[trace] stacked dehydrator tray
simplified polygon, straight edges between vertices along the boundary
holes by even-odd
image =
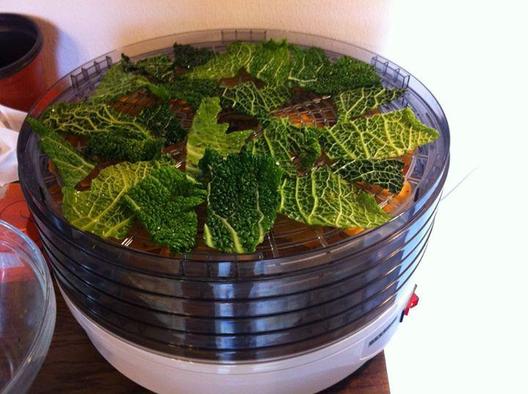
[[[305,34],[268,30],[214,30],[171,35],[135,44],[112,52],[86,63],[56,83],[31,111],[35,118],[52,103],[82,100],[91,92],[107,69],[124,53],[136,59],[169,52],[174,42],[221,50],[232,41],[257,41],[286,38],[290,43],[321,48],[333,59],[344,54],[372,64],[386,87],[406,88],[406,95],[382,109],[387,110],[410,106],[421,121],[439,131],[441,137],[434,143],[421,147],[414,154],[405,178],[412,185],[412,195],[388,223],[356,235],[345,236],[337,229],[295,234],[277,225],[253,255],[238,255],[191,253],[175,257],[164,257],[106,241],[72,227],[57,210],[49,191],[57,181],[48,171],[48,158],[40,152],[37,137],[26,123],[18,143],[19,172],[24,193],[39,230],[53,273],[72,312],[103,356],[120,371],[145,387],[158,392],[249,392],[292,393],[316,392],[344,378],[381,350],[399,325],[402,314],[414,290],[413,275],[424,254],[448,170],[449,154],[449,128],[440,105],[426,87],[403,69],[382,57],[347,43]],[[328,115],[324,106],[300,105],[293,109],[324,120]]]

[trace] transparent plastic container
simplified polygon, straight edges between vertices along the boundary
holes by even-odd
[[[392,220],[377,228],[354,235],[343,236],[341,230],[327,229],[300,241],[279,226],[275,227],[255,254],[241,255],[197,252],[168,257],[129,248],[80,231],[68,224],[57,209],[48,190],[57,182],[48,171],[48,158],[38,148],[38,139],[27,124],[23,127],[18,147],[20,177],[26,199],[34,217],[60,286],[82,312],[107,329],[133,343],[166,354],[193,359],[231,362],[281,358],[308,351],[340,339],[360,329],[378,316],[392,304],[419,264],[426,247],[447,173],[449,160],[449,129],[441,107],[427,88],[402,68],[376,54],[344,42],[299,33],[269,30],[214,30],[171,35],[127,46],[90,61],[59,81],[36,105],[31,113],[35,118],[53,102],[82,100],[89,95],[111,64],[120,60],[121,52],[138,59],[162,53],[170,54],[173,42],[221,50],[232,41],[257,41],[286,38],[290,43],[323,48],[331,59],[346,55],[371,63],[379,74],[385,86],[408,89],[404,97],[385,107],[384,111],[409,106],[422,121],[440,132],[440,139],[415,151],[406,179],[413,188],[407,204],[395,212]]]
[[[23,393],[28,390],[43,362],[47,353],[52,337],[55,323],[56,311],[55,297],[51,277],[45,261],[38,247],[23,233],[9,224],[0,220],[0,393]]]

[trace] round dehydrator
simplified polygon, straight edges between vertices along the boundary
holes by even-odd
[[[402,68],[375,54],[347,43],[305,34],[267,30],[217,30],[178,34],[150,40],[119,49],[87,63],[60,80],[33,108],[31,115],[37,117],[53,102],[80,100],[89,95],[107,69],[124,53],[136,59],[169,52],[174,42],[212,48],[219,52],[231,41],[256,41],[285,38],[292,44],[323,48],[332,60],[344,54],[372,64],[387,87],[407,88],[404,97],[382,109],[387,111],[409,105],[421,121],[439,131],[440,139],[414,152],[406,177],[412,193],[389,222],[377,228],[349,236],[337,229],[292,230],[278,222],[254,255],[241,255],[195,252],[175,257],[167,257],[127,247],[78,230],[66,222],[49,193],[58,181],[48,170],[48,158],[40,151],[36,134],[25,123],[18,142],[19,174],[25,197],[36,222],[56,279],[72,311],[101,353],[119,370],[146,387],[159,392],[313,392],[324,388],[345,377],[381,350],[394,331],[414,287],[412,277],[424,253],[448,170],[449,156],[449,128],[441,107],[427,88]],[[324,122],[326,109],[309,103],[290,110],[309,111]]]

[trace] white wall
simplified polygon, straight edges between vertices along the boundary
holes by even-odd
[[[370,49],[381,50],[387,27],[387,16],[388,2],[381,0],[331,1],[312,0],[306,1],[282,1],[278,0],[260,1],[235,0],[231,1],[199,0],[12,0],[0,0],[0,11],[24,13],[35,17],[46,35],[45,49],[46,77],[48,84],[88,60],[116,48],[142,40],[168,34],[187,31],[217,28],[272,28],[308,32],[355,42]]]
[[[524,201],[526,194],[528,128],[524,119],[526,103],[526,14],[516,2],[392,0],[323,1],[277,0],[260,1],[78,0],[0,0],[0,10],[26,13],[37,17],[47,35],[47,82],[92,58],[120,46],[160,35],[205,28],[244,27],[288,29],[313,33],[350,41],[378,52],[409,70],[430,88],[445,109],[452,133],[451,169],[446,190],[450,190],[470,172],[468,177],[441,205],[429,246],[421,265],[418,280],[421,303],[406,320],[386,352],[392,393],[528,392],[524,378],[527,352],[526,283],[528,259],[525,252],[527,215]]]

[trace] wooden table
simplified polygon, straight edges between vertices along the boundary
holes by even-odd
[[[54,287],[57,301],[57,314],[55,330],[50,348],[45,361],[31,388],[30,393],[95,393],[100,394],[113,393],[148,393],[149,391],[133,382],[117,371],[100,355],[69,311],[57,287]],[[383,394],[390,393],[384,356],[382,352],[352,375],[324,391],[324,393],[357,394]],[[38,242],[38,236],[31,220],[21,192],[17,184],[11,184],[8,190],[0,195],[0,218],[9,222],[22,229]]]

